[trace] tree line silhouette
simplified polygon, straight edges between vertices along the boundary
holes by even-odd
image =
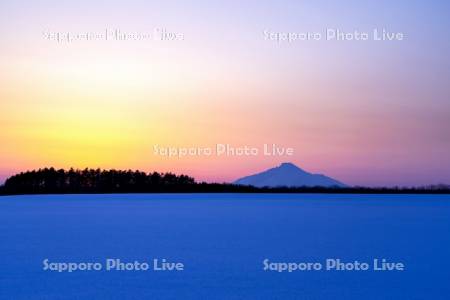
[[[261,187],[247,186],[224,183],[216,183],[196,182],[192,177],[185,175],[176,175],[172,173],[160,173],[156,172],[148,173],[140,171],[125,170],[77,169],[72,168],[67,171],[63,169],[56,169],[52,167],[19,173],[8,178],[0,189],[0,195],[29,194],[52,194],[75,193],[329,193],[352,194],[450,194],[450,186],[442,185],[407,188],[395,187],[391,188],[383,187],[378,188],[358,187]]]
[[[184,175],[177,175],[170,173],[160,173],[156,172],[150,173],[128,170],[115,170],[87,169],[80,170],[71,168],[67,171],[63,169],[45,168],[44,169],[22,172],[7,179],[3,187],[4,192],[11,193],[22,193],[26,194],[39,193],[109,193],[144,192],[161,192],[167,190],[175,190],[195,183],[194,178]]]

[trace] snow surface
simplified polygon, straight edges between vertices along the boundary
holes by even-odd
[[[132,195],[72,195],[0,197],[0,299],[281,299],[448,299],[450,271],[450,235],[450,195],[348,195],[200,194],[136,194]],[[175,273],[139,272],[84,272],[62,273],[44,271],[42,262],[45,258],[58,262],[102,261],[106,258],[119,258],[125,261],[147,261],[157,257],[185,263],[185,271]],[[377,257],[405,263],[407,271],[386,273],[380,272],[307,272],[281,273],[264,271],[262,261],[267,258],[279,262],[323,261],[327,258],[340,258],[346,261],[369,261]]]

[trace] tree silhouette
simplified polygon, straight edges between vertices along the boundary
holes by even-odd
[[[391,188],[382,187],[378,188],[356,187],[278,187],[274,188],[266,187],[259,188],[252,186],[245,186],[241,185],[197,182],[193,178],[186,175],[176,175],[172,173],[147,173],[136,170],[113,170],[90,169],[86,168],[82,170],[72,168],[67,171],[62,169],[57,170],[52,167],[19,173],[8,178],[3,186],[0,186],[0,195],[27,194],[51,194],[74,193],[158,193],[162,192],[181,193],[268,193],[321,193],[374,194],[404,194],[408,193],[419,194],[450,194],[450,189],[449,185],[440,185],[410,188],[395,187]]]
[[[177,176],[171,173],[166,173],[162,174],[155,172],[147,174],[145,172],[128,170],[127,171],[117,170],[110,170],[90,169],[76,170],[72,168],[67,171],[62,169],[56,170],[52,167],[20,173],[7,179],[3,187],[4,191],[11,193],[90,193],[131,192],[150,192],[183,189],[195,184],[194,178],[184,175]]]

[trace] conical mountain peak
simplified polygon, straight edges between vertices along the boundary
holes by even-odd
[[[284,186],[293,187],[310,186],[330,187],[334,186],[341,187],[345,187],[346,185],[332,178],[323,175],[313,174],[303,170],[291,162],[284,162],[277,167],[269,169],[263,172],[241,178],[235,181],[234,184],[249,185],[260,187],[275,187]]]

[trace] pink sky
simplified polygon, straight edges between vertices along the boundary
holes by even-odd
[[[351,9],[324,9],[326,2],[303,3],[287,2],[276,6],[266,3],[241,3],[189,5],[158,4],[157,12],[149,2],[133,1],[120,5],[103,6],[84,1],[73,4],[45,1],[38,5],[6,1],[0,11],[0,31],[3,40],[0,52],[0,140],[0,179],[23,170],[51,166],[64,168],[77,167],[125,168],[185,173],[206,181],[229,181],[289,161],[311,172],[325,174],[351,185],[415,185],[450,183],[450,127],[449,42],[442,37],[447,36],[448,20],[440,17],[445,8],[437,5],[422,7],[418,4],[379,2],[376,9],[355,3]],[[338,27],[344,30],[370,30],[377,26],[405,33],[406,40],[392,42],[310,41],[280,43],[264,39],[263,31],[321,31],[328,27]],[[217,144],[229,144],[235,147],[253,146],[261,149],[264,143],[294,148],[294,155],[241,157],[203,156],[169,158],[153,154],[153,145],[173,147],[213,147]],[[161,27],[182,34],[183,39],[174,41],[77,41],[70,43],[59,43],[45,38],[44,32],[102,32],[106,27],[148,34]],[[397,14],[405,9],[406,4],[411,14]],[[229,22],[231,14],[236,21]]]

